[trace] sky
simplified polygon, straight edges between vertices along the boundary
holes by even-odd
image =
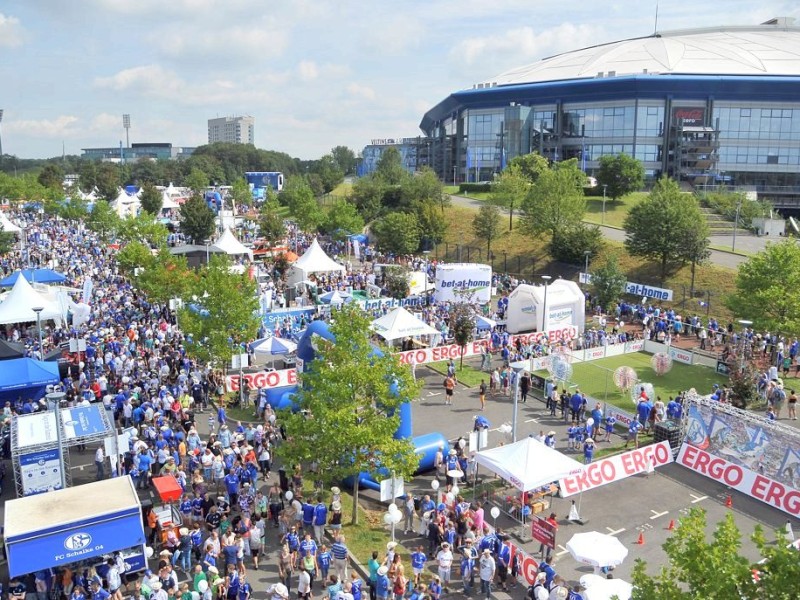
[[[319,158],[336,145],[346,145],[358,152],[372,139],[417,136],[422,115],[449,94],[511,69],[558,53],[606,42],[652,34],[655,24],[656,0],[330,0],[0,0],[0,109],[5,110],[1,126],[3,152],[25,158],[47,157],[78,153],[82,147],[117,146],[125,137],[121,114],[131,114],[130,142],[169,142],[182,147],[207,143],[207,118],[246,114],[255,117],[255,145],[305,159]],[[661,0],[658,12],[658,30],[725,25],[755,25],[777,16],[800,17],[797,1]]]

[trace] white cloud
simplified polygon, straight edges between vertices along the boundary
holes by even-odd
[[[94,82],[95,88],[108,89],[118,92],[132,90],[137,90],[144,93],[153,92],[164,94],[177,89],[181,86],[182,82],[175,74],[166,70],[159,65],[151,64],[124,69],[110,76],[95,78]]]
[[[22,135],[38,138],[59,138],[72,137],[78,133],[78,129],[74,127],[79,121],[79,117],[72,115],[61,115],[53,119],[29,120],[12,120],[4,124],[4,128],[7,133]]]
[[[354,98],[371,101],[375,100],[376,96],[375,91],[371,87],[354,82],[347,85],[346,90],[349,95]]]
[[[306,81],[311,81],[315,79],[319,76],[319,69],[315,62],[308,60],[304,60],[299,63],[298,68],[298,74],[301,80]]]
[[[10,48],[22,45],[24,36],[24,30],[18,18],[0,13],[0,47],[6,47]]]
[[[264,18],[243,26],[207,28],[201,25],[176,32],[172,31],[168,32],[161,31],[148,37],[164,58],[180,62],[201,63],[203,68],[222,66],[226,69],[239,68],[263,61],[263,59],[281,56],[289,44],[289,32],[269,18]],[[241,61],[233,66],[230,61]]]

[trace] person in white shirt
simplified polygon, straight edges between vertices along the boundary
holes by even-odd
[[[104,450],[102,445],[99,445],[96,451],[95,456],[95,463],[97,471],[96,474],[96,481],[104,480],[105,476],[104,471],[105,455]]]
[[[297,589],[298,599],[302,600],[311,598],[311,580],[308,572],[305,567],[301,566],[298,579]]]
[[[442,544],[441,550],[437,553],[436,558],[438,565],[438,574],[441,580],[444,591],[449,592],[450,575],[453,559],[453,555],[449,544],[446,542]]]

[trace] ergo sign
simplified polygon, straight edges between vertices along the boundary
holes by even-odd
[[[293,385],[298,383],[296,369],[286,369],[277,371],[261,371],[254,373],[243,374],[243,376],[248,383],[250,389],[268,389]],[[226,386],[229,391],[239,391],[239,374],[231,374],[226,377]]]
[[[673,459],[670,444],[666,441],[657,443],[591,463],[585,467],[581,473],[563,478],[559,483],[561,497],[567,497],[606,485],[648,470],[648,466],[651,461],[653,468],[671,463]]]
[[[706,452],[685,442],[681,448],[677,460],[679,464],[712,479],[796,517],[800,516],[800,491],[794,489],[748,469]]]

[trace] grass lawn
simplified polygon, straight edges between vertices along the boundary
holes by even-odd
[[[647,192],[633,192],[616,201],[613,201],[607,198],[605,204],[605,219],[603,219],[603,198],[591,196],[586,198],[587,209],[584,221],[597,224],[603,224],[615,227],[622,227],[624,220],[631,208],[648,196]]]
[[[353,188],[353,184],[348,182],[342,182],[329,193],[333,196],[345,197],[349,196]]]
[[[723,384],[727,379],[717,374],[712,368],[686,365],[675,361],[670,372],[662,376],[657,376],[650,365],[651,355],[644,353],[635,353],[591,361],[583,362],[573,361],[572,365],[573,371],[571,384],[576,385],[588,396],[601,401],[605,400],[622,408],[632,409],[635,405],[628,392],[624,395],[617,389],[613,381],[613,371],[620,366],[630,366],[635,370],[640,381],[653,384],[657,395],[661,396],[665,404],[670,396],[675,396],[680,392],[693,387],[701,394],[709,393],[714,383]],[[548,376],[547,371],[539,371],[537,375]]]
[[[458,382],[468,387],[477,387],[483,378],[488,384],[489,378],[489,374],[481,371],[467,364],[461,368],[456,360],[456,377]],[[448,361],[441,361],[427,364],[426,366],[431,368],[445,377],[447,373],[447,369]]]

